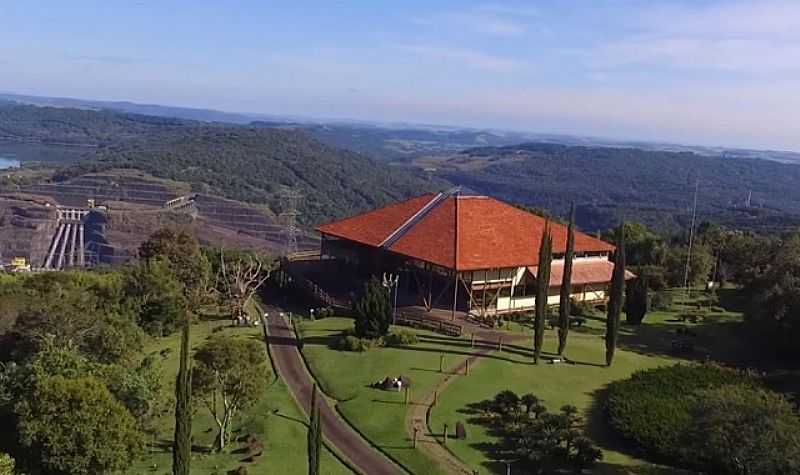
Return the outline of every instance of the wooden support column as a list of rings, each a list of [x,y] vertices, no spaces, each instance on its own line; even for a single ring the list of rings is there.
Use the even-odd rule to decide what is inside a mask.
[[[429,313],[431,311],[433,304],[432,283],[433,285],[433,266],[429,264],[428,265],[429,272],[428,277],[428,296],[426,305],[426,309]]]
[[[453,290],[453,298],[452,307],[451,320],[455,322],[456,316],[455,318],[457,304],[458,292],[458,283],[459,275],[458,271],[454,271]]]
[[[484,271],[483,289],[482,294],[482,299],[481,306],[482,304],[481,315],[483,317],[485,317],[486,313],[486,292],[488,273],[486,269]]]

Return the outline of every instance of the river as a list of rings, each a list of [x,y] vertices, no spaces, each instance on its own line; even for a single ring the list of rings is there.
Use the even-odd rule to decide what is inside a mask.
[[[33,162],[45,164],[62,165],[76,162],[85,154],[92,150],[84,147],[74,147],[12,142],[0,141],[0,169],[5,169],[18,167],[27,162]]]

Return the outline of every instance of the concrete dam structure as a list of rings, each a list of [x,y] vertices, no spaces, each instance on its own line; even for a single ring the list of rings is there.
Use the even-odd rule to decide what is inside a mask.
[[[46,257],[43,268],[47,270],[56,270],[93,265],[87,258],[85,235],[85,220],[90,211],[85,208],[57,208],[57,228]]]

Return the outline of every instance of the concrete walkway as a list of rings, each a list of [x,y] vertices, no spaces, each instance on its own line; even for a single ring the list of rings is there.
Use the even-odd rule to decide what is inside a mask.
[[[308,415],[311,402],[311,396],[314,380],[307,370],[298,349],[295,335],[284,318],[279,315],[279,311],[273,308],[268,308],[269,316],[266,329],[268,342],[275,367],[304,412]],[[407,473],[375,449],[328,405],[324,397],[318,397],[321,415],[323,436],[364,475],[393,475]]]

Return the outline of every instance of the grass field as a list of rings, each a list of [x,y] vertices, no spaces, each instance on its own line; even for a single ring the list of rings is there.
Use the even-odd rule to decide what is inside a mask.
[[[238,435],[253,434],[264,444],[264,454],[251,463],[242,463],[247,455],[240,452],[243,445],[234,443],[229,452],[220,454],[209,453],[207,449],[213,442],[216,426],[204,406],[198,406],[193,421],[194,451],[191,469],[192,474],[208,475],[223,474],[241,465],[246,465],[250,473],[265,474],[307,474],[306,422],[303,415],[283,382],[272,374],[261,401],[238,418],[234,428]],[[174,421],[171,409],[159,419],[159,428],[153,449],[129,470],[130,475],[148,473],[171,474],[171,445],[174,427]],[[229,328],[229,319],[221,321],[202,321],[192,327],[192,347],[197,348],[217,329],[216,334],[231,335],[262,340],[262,328]],[[180,336],[176,334],[154,341],[148,349],[148,353],[165,353],[162,364],[168,395],[174,391],[174,379],[178,369]],[[337,475],[352,474],[350,470],[329,452],[325,451],[321,464],[321,473]]]
[[[623,326],[620,331],[620,342],[612,367],[605,367],[604,318],[589,319],[583,327],[570,333],[566,355],[574,364],[550,364],[532,365],[530,357],[513,350],[493,353],[491,357],[481,359],[468,376],[459,377],[447,387],[433,411],[431,421],[434,433],[441,432],[445,423],[452,428],[459,421],[466,423],[468,438],[463,441],[450,439],[449,449],[471,468],[494,473],[505,473],[506,465],[489,461],[490,451],[487,445],[496,441],[482,426],[472,423],[469,404],[492,398],[499,390],[510,389],[520,394],[530,392],[542,399],[549,410],[558,411],[561,406],[569,404],[578,407],[583,413],[587,435],[603,450],[604,460],[595,472],[614,474],[639,473],[683,473],[674,469],[654,467],[636,457],[607,427],[603,418],[602,403],[604,388],[612,381],[628,377],[634,371],[682,361],[710,359],[728,361],[735,356],[735,348],[742,348],[741,314],[730,309],[719,308],[703,311],[704,318],[696,323],[682,322],[681,315],[694,312],[701,293],[689,298],[679,292],[674,292],[674,304],[672,310],[649,313],[641,326]],[[672,341],[677,338],[679,328],[691,330],[695,335],[695,350],[684,354],[673,354]],[[545,352],[555,352],[557,345],[556,332],[548,329],[545,340]],[[519,327],[509,333],[519,333]]]
[[[369,388],[370,384],[389,376],[406,376],[412,380],[411,401],[421,399],[446,376],[439,372],[440,356],[444,355],[444,368],[455,366],[465,359],[469,349],[469,342],[465,340],[456,340],[461,346],[455,351],[451,341],[443,342],[442,337],[428,332],[418,332],[420,343],[408,348],[376,348],[364,353],[347,352],[330,349],[329,344],[334,337],[353,325],[353,320],[344,318],[329,318],[312,322],[307,321],[300,324],[298,328],[304,339],[303,353],[313,373],[326,393],[339,401],[338,408],[342,415],[374,444],[416,474],[433,474],[442,473],[440,467],[422,451],[413,449],[405,430],[405,418],[410,406],[404,405],[404,393]]]
[[[673,469],[654,467],[637,458],[605,425],[601,410],[604,387],[612,381],[628,377],[634,371],[682,361],[711,359],[727,361],[737,357],[736,352],[742,337],[741,314],[728,308],[708,308],[698,311],[695,304],[704,296],[698,293],[689,299],[680,292],[674,292],[673,310],[649,313],[642,326],[622,326],[620,333],[620,341],[613,366],[605,368],[604,317],[590,318],[584,326],[571,332],[566,355],[576,364],[531,364],[529,325],[512,324],[507,335],[526,338],[480,359],[468,376],[457,376],[439,397],[439,403],[432,411],[432,432],[440,434],[445,422],[452,428],[458,420],[467,423],[468,440],[462,441],[450,440],[449,449],[468,466],[481,472],[505,473],[505,465],[490,462],[486,444],[494,441],[483,427],[470,423],[470,414],[465,412],[469,404],[490,398],[501,390],[510,389],[520,393],[532,392],[542,399],[551,411],[569,403],[576,406],[584,413],[587,433],[604,452],[604,460],[596,472],[614,474],[639,473],[681,473]],[[415,473],[441,473],[441,468],[421,451],[412,449],[403,422],[410,407],[403,405],[403,394],[369,388],[368,384],[388,376],[408,375],[413,381],[412,401],[431,391],[444,377],[438,372],[440,355],[445,355],[445,368],[456,367],[471,351],[468,337],[460,339],[420,331],[420,344],[402,348],[376,348],[362,354],[333,350],[329,345],[334,337],[352,326],[352,319],[329,318],[298,324],[299,330],[304,339],[304,356],[325,392],[339,401],[338,407],[343,416],[376,445]],[[694,335],[695,351],[674,355],[671,342],[679,337],[678,328],[690,330]],[[556,350],[556,332],[547,330],[545,352]],[[682,314],[699,312],[704,316],[695,323],[681,320]]]

